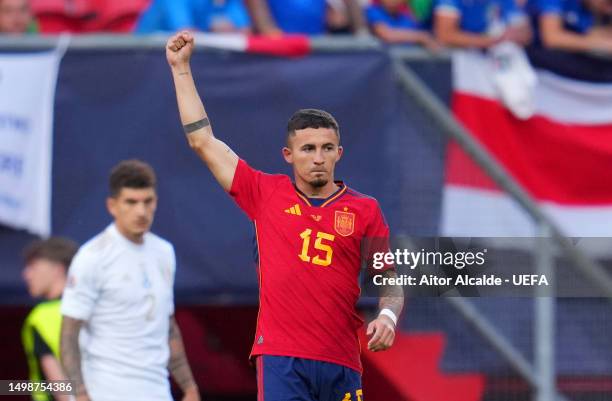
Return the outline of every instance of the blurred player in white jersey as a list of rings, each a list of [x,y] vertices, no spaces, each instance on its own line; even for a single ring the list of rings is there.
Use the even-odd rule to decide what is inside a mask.
[[[173,246],[163,239],[149,232],[157,206],[156,180],[153,168],[137,159],[120,162],[112,171],[110,178],[110,195],[107,201],[107,207],[114,220],[106,229],[82,246],[72,262],[62,301],[61,359],[66,373],[75,383],[77,401],[172,401],[168,375],[169,371],[184,393],[183,401],[200,401],[199,392],[186,358],[180,332],[174,317],[173,286],[176,262]]]

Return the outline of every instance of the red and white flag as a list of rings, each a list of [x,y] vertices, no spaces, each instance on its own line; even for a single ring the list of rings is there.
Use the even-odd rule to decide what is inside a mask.
[[[460,51],[453,56],[453,95],[452,108],[457,118],[471,133],[531,195],[551,218],[559,225],[566,235],[584,237],[612,236],[612,83],[595,83],[566,78],[544,70],[536,70],[538,82],[535,91],[535,115],[527,120],[519,120],[503,107],[492,80],[493,69],[486,55],[478,52]],[[441,230],[444,235],[502,237],[535,235],[535,227],[526,213],[504,192],[454,143],[450,143],[448,148],[441,223]]]

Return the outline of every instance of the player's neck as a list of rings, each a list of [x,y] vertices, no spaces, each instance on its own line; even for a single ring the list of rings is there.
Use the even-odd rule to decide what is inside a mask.
[[[46,300],[52,300],[59,299],[61,296],[63,292],[65,285],[65,278],[62,278],[56,281],[55,281],[51,287],[45,295]]]
[[[305,195],[310,198],[326,198],[330,196],[336,192],[339,188],[337,184],[332,180],[328,181],[328,183],[321,187],[313,186],[307,182],[296,179],[296,187]]]
[[[142,234],[137,234],[131,233],[123,228],[119,224],[115,223],[115,225],[120,235],[122,236],[129,241],[137,245],[140,245],[144,243],[144,235]]]

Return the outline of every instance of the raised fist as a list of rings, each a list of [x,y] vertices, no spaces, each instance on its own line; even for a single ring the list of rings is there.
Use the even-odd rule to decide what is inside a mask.
[[[181,31],[170,38],[167,43],[166,48],[166,55],[168,63],[172,67],[188,64],[194,47],[194,39],[193,34],[187,31]]]

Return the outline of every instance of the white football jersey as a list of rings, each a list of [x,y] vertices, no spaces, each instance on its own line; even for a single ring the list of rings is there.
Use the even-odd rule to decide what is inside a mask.
[[[151,233],[145,234],[143,244],[136,244],[126,239],[113,224],[80,248],[69,269],[67,283],[62,300],[62,315],[84,321],[80,336],[81,366],[87,391],[93,401],[168,401],[172,400],[167,367],[170,353],[168,342],[170,316],[174,313],[173,288],[176,264],[173,246],[168,242]]]

